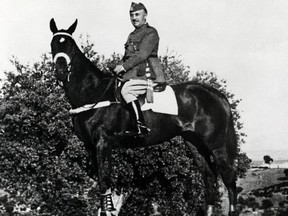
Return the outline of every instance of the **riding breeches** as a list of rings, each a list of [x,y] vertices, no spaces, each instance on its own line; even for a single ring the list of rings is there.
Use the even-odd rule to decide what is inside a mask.
[[[126,103],[129,103],[135,100],[137,100],[138,96],[145,94],[147,90],[148,84],[147,80],[132,79],[126,82],[125,82],[121,90],[121,92],[122,96]]]

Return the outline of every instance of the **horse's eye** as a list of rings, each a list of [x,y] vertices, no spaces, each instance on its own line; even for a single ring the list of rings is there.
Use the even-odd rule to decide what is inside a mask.
[[[65,38],[63,37],[59,40],[61,44],[62,43],[65,41]]]

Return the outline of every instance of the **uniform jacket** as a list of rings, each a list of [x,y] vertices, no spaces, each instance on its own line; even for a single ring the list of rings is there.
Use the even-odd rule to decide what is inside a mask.
[[[147,79],[146,76],[147,66],[150,67],[151,74],[153,79],[157,82],[165,82],[164,73],[160,60],[157,55],[158,54],[159,40],[159,36],[157,30],[145,23],[144,25],[130,33],[127,40],[125,44],[125,53],[123,59],[123,66],[126,71],[123,77],[123,81],[131,79]]]

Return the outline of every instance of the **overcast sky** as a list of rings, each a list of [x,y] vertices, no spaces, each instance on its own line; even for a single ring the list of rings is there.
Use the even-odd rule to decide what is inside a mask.
[[[158,30],[160,37],[160,55],[165,53],[167,49],[180,55],[185,65],[190,67],[192,75],[199,71],[210,71],[216,73],[219,79],[226,79],[228,83],[228,89],[235,94],[237,99],[243,99],[239,107],[244,125],[244,132],[248,135],[246,144],[242,146],[242,150],[247,153],[250,158],[262,160],[264,154],[269,154],[274,160],[281,159],[288,159],[288,129],[287,125],[288,113],[288,0],[282,0],[219,0],[215,1],[203,0],[142,0],[148,10],[148,22]],[[50,51],[50,43],[52,35],[49,28],[49,19],[54,18],[59,29],[66,29],[78,18],[78,26],[74,34],[75,42],[80,44],[79,35],[90,35],[91,42],[95,43],[95,50],[100,54],[104,54],[107,58],[114,52],[123,54],[124,44],[128,35],[133,29],[129,19],[130,0],[24,0],[1,0],[0,15],[0,76],[3,77],[3,71],[12,69],[9,59],[14,55],[23,63],[32,63],[39,60],[41,55]]]

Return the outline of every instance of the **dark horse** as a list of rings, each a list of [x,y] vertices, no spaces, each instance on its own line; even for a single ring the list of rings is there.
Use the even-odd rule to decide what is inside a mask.
[[[236,215],[235,209],[237,200],[236,187],[236,174],[234,164],[237,148],[236,138],[230,106],[226,98],[218,91],[205,85],[188,82],[171,86],[175,92],[178,105],[178,115],[171,115],[156,113],[150,110],[143,112],[146,123],[151,130],[150,134],[144,137],[128,137],[116,135],[127,129],[130,123],[129,112],[119,103],[113,103],[108,106],[96,109],[91,109],[72,115],[73,123],[77,136],[84,142],[91,159],[94,174],[98,176],[101,195],[100,215],[117,215],[118,213],[112,201],[110,176],[111,170],[111,159],[112,149],[121,147],[125,148],[146,146],[159,144],[176,136],[182,136],[186,144],[193,154],[203,176],[206,187],[206,205],[205,215],[212,215],[212,211],[215,204],[215,200],[212,194],[212,189],[216,184],[219,173],[228,191],[230,204],[229,215]],[[50,28],[53,33],[53,38],[51,43],[52,53],[56,69],[56,78],[63,83],[66,95],[73,109],[100,101],[115,101],[115,85],[111,85],[114,78],[101,71],[91,63],[79,49],[72,37],[77,25],[77,20],[66,30],[58,30],[55,23],[54,18],[50,20]]]

